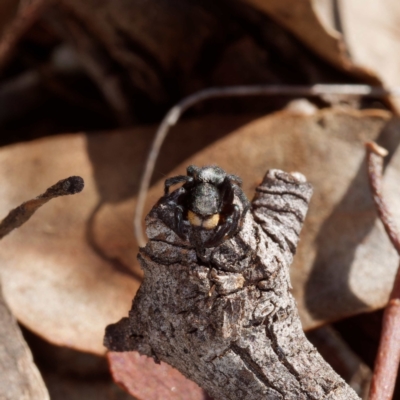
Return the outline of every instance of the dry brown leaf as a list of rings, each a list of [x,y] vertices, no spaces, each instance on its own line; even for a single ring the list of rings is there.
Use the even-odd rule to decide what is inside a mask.
[[[159,162],[156,174],[165,173],[169,176],[184,173],[186,165],[193,164],[202,165],[216,163],[228,171],[239,174],[243,178],[245,191],[251,195],[266,169],[271,168],[303,172],[316,189],[292,270],[292,281],[305,329],[309,329],[322,323],[383,306],[387,299],[397,265],[396,256],[377,220],[369,190],[364,162],[364,141],[373,139],[390,149],[393,156],[388,167],[385,185],[390,200],[394,206],[400,197],[396,181],[399,173],[397,147],[399,121],[386,112],[375,110],[362,112],[326,110],[308,116],[282,112],[259,119],[236,130],[195,155],[170,172]],[[113,230],[107,229],[117,212],[118,222],[134,204],[129,200],[119,204],[107,204],[95,217],[98,246],[113,256]],[[149,192],[148,204],[154,204],[162,192],[163,177]],[[180,129],[188,132],[184,139],[196,137],[197,133],[189,126],[185,129],[183,123],[173,135],[178,137]],[[172,143],[163,148],[162,158],[171,159],[176,149]],[[208,122],[204,120],[204,133],[208,130]],[[132,248],[131,259],[136,255],[136,248]],[[120,253],[119,258],[128,257],[128,253]],[[119,231],[123,228],[120,222]]]
[[[4,215],[17,204],[37,194],[49,184],[67,175],[79,174],[85,181],[85,191],[74,198],[61,198],[38,211],[27,224],[3,239],[0,251],[0,272],[4,285],[4,295],[10,307],[20,321],[31,330],[53,343],[103,355],[105,350],[102,344],[105,326],[126,315],[141,278],[141,272],[136,260],[137,247],[133,235],[133,221],[134,201],[145,158],[156,127],[146,127],[130,131],[93,135],[66,135],[5,147],[0,150],[0,162],[3,185],[0,200],[0,214]],[[213,119],[205,126],[202,120],[180,126],[178,135],[172,135],[161,160],[161,170],[168,171],[191,154],[210,143],[214,139],[233,130],[250,119],[249,117]],[[195,137],[187,135],[187,128]]]
[[[161,196],[164,177],[184,172],[189,163],[201,165],[216,163],[231,173],[237,173],[243,178],[245,191],[250,195],[268,167],[303,172],[314,186],[315,191],[292,270],[292,280],[304,327],[308,329],[328,321],[382,307],[387,299],[397,265],[397,259],[376,217],[369,191],[364,163],[364,140],[376,140],[392,152],[384,181],[390,203],[395,206],[400,198],[399,188],[400,158],[397,151],[399,122],[385,111],[337,111],[328,109],[306,116],[285,111],[248,122],[252,117],[210,117],[181,123],[175,128],[163,148],[147,203],[147,210]],[[47,184],[69,174],[80,174],[86,181],[85,192],[76,197],[60,199],[37,213],[28,224],[4,239],[0,255],[0,268],[6,300],[20,321],[51,342],[99,354],[103,354],[102,338],[105,326],[126,315],[140,280],[141,273],[136,260],[137,248],[132,231],[132,219],[139,179],[155,127],[146,127],[111,134],[83,135],[67,135],[6,147],[0,150],[0,170],[3,194],[0,198],[0,210],[4,214],[13,206],[35,194]],[[25,187],[15,185],[15,181],[26,182]]]
[[[385,187],[388,193],[388,200],[397,212],[396,217],[400,219],[400,208],[396,206],[400,198],[400,189],[398,185],[400,156],[397,151],[400,122],[389,113],[377,110],[363,111],[343,111],[326,109],[311,116],[297,115],[283,112],[262,118],[247,125],[209,147],[174,170],[171,175],[184,174],[184,166],[191,164],[200,165],[217,163],[226,170],[240,175],[243,179],[246,192],[251,195],[266,169],[275,168],[303,173],[314,186],[314,193],[292,269],[292,281],[304,328],[309,329],[324,323],[362,312],[382,307],[387,300],[397,267],[397,257],[376,216],[369,189],[364,161],[364,142],[371,139],[390,149],[389,164],[386,173]],[[162,191],[162,182],[150,191],[154,198]]]
[[[396,0],[382,0],[378,2],[371,0],[355,0],[351,1],[340,1],[340,15],[342,19],[344,39],[349,50],[351,57],[355,63],[366,67],[375,73],[383,82],[387,86],[400,86],[400,76],[399,72],[400,66],[400,32],[399,28],[400,18],[400,3]],[[393,100],[397,106],[397,110],[400,110],[400,100],[394,98]]]
[[[134,121],[156,121],[171,106],[180,99],[199,90],[212,86],[255,84],[311,84],[325,82],[354,82],[360,78],[371,81],[371,76],[364,72],[358,74],[353,64],[346,65],[344,53],[336,52],[332,57],[332,66],[314,54],[284,28],[255,8],[251,2],[213,2],[177,0],[173,3],[167,1],[85,0],[32,0],[21,6],[15,19],[0,42],[0,68],[13,65],[13,54],[28,69],[35,68],[36,75],[22,74],[10,80],[13,96],[18,95],[15,88],[19,82],[25,90],[31,89],[37,98],[39,88],[50,88],[51,95],[97,113],[102,104],[116,117],[121,126],[132,125]],[[39,41],[40,48],[53,56],[44,59],[32,52],[33,61],[23,62],[25,43],[31,43],[35,28],[47,32],[44,36],[53,43],[59,41],[68,46],[76,56],[75,63],[97,87],[108,107],[100,101],[81,101],[86,98],[62,74],[55,56],[62,46],[54,47]],[[235,109],[252,110],[279,109],[288,97],[275,97],[263,102],[248,99],[234,102]],[[325,41],[319,47],[330,49],[329,35],[315,22],[316,16],[310,10],[298,30],[306,28]],[[212,109],[223,109],[229,102],[207,104]],[[32,101],[25,100],[23,108],[32,109]],[[25,111],[18,109],[17,116]]]
[[[207,395],[197,384],[186,378],[178,371],[164,362],[156,364],[153,359],[145,356],[141,356],[138,352],[127,352],[123,353],[109,352],[107,356],[109,360],[111,372],[115,381],[131,394],[139,400],[206,400],[210,398]]]
[[[4,400],[12,400],[16,399],[31,400],[49,400],[50,398],[45,385],[39,372],[33,361],[32,355],[24,339],[16,321],[10,312],[2,297],[1,284],[0,285],[0,398]]]
[[[349,72],[372,83],[378,84],[380,83],[375,71],[366,69],[364,64],[359,64],[349,56],[342,35],[332,27],[324,23],[318,10],[318,1],[314,0],[243,0],[267,14],[291,32],[318,55],[338,68]],[[324,4],[330,4],[330,2],[324,2]]]
[[[398,72],[400,65],[400,60],[398,56],[400,49],[399,40],[400,32],[397,27],[400,20],[400,3],[395,0],[386,0],[378,2],[371,0],[346,1],[294,0],[244,0],[270,16],[290,31],[317,54],[337,67],[360,77],[373,84],[383,84],[387,86],[400,86],[400,80]],[[400,101],[392,97],[392,103],[400,111]]]

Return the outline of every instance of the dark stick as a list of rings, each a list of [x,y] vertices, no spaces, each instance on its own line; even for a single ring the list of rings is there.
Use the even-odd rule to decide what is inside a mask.
[[[393,395],[400,359],[400,268],[399,266],[388,304],[383,315],[383,323],[379,347],[372,379],[369,400],[391,400]],[[368,174],[370,185],[378,215],[392,243],[400,256],[400,239],[398,229],[388,208],[382,193],[382,181],[383,159],[387,154],[387,151],[376,144],[372,142],[366,143],[367,155]]]
[[[53,198],[78,193],[82,191],[84,187],[84,182],[82,178],[78,176],[72,176],[68,178],[61,180],[46,190],[47,191],[34,199],[25,202],[16,208],[10,211],[8,215],[1,221],[0,226],[0,240],[6,235],[23,224],[33,215],[36,210]]]

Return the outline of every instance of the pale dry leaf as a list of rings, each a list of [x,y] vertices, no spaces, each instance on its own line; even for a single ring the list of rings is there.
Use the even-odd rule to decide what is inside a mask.
[[[236,130],[187,160],[167,175],[171,176],[184,173],[187,164],[204,165],[216,163],[226,170],[239,175],[243,178],[245,192],[252,194],[256,185],[268,168],[302,172],[314,186],[314,194],[291,272],[295,295],[299,306],[304,328],[309,329],[324,323],[382,307],[387,300],[397,266],[396,256],[376,216],[369,189],[364,161],[364,141],[373,139],[391,150],[385,185],[390,201],[395,205],[400,195],[396,181],[399,175],[399,157],[397,152],[399,120],[387,112],[377,110],[361,111],[336,111],[327,109],[310,115],[301,115],[289,112],[282,112],[259,119]],[[113,234],[105,229],[106,221],[111,218],[114,208],[110,204],[97,221],[104,227],[97,230],[105,235],[101,240],[101,246],[106,247]],[[163,178],[150,191],[148,204],[154,204],[162,194]],[[130,206],[126,203],[115,207],[122,213]]]
[[[137,247],[133,235],[134,196],[137,192],[143,166],[156,127],[145,127],[129,131],[89,135],[66,135],[5,147],[0,150],[0,162],[3,185],[0,200],[0,213],[4,215],[17,204],[37,194],[47,183],[56,181],[67,174],[78,174],[85,179],[85,190],[79,197],[58,199],[37,212],[27,224],[3,239],[3,245],[0,251],[0,275],[4,284],[4,295],[13,312],[25,326],[53,343],[103,355],[105,350],[102,344],[105,326],[125,315],[141,280],[141,271],[136,260]],[[179,128],[179,135],[172,135],[161,161],[161,170],[169,171],[188,156],[252,118],[248,117],[215,119],[205,127],[203,120],[194,121]],[[195,139],[187,134],[187,128],[195,135]],[[23,186],[15,185],[15,181],[24,182]]]
[[[163,193],[163,182],[166,177],[183,173],[188,164],[206,165],[216,163],[229,172],[243,177],[245,191],[250,195],[268,168],[302,172],[314,186],[314,194],[292,270],[292,281],[304,328],[309,329],[323,323],[381,307],[386,303],[397,265],[397,258],[376,217],[367,182],[364,160],[364,140],[375,140],[390,151],[384,185],[393,208],[400,197],[398,182],[400,171],[400,157],[397,151],[399,122],[389,113],[381,111],[346,112],[327,109],[310,115],[300,115],[285,111],[251,121],[252,117],[209,117],[183,122],[174,129],[163,148],[147,203],[147,212]],[[67,174],[80,173],[86,183],[85,193],[77,197],[60,199],[37,213],[26,226],[6,237],[0,255],[0,268],[6,300],[20,321],[51,342],[101,354],[103,353],[102,338],[105,326],[126,315],[140,280],[141,273],[136,258],[138,248],[133,235],[132,222],[138,185],[146,155],[156,127],[145,127],[111,134],[81,135],[67,135],[6,147],[0,150],[0,172],[3,176],[0,208],[4,214],[14,205],[36,193],[48,181],[52,182]],[[23,189],[14,184],[16,179],[28,183]]]
[[[292,32],[304,43],[323,58],[338,67],[360,76],[370,82],[381,83],[387,87],[400,86],[399,69],[400,60],[398,56],[400,48],[398,23],[400,19],[400,3],[395,0],[386,0],[378,2],[371,0],[346,1],[328,0],[308,0],[304,1],[288,0],[283,1],[257,0],[245,0],[265,12]],[[400,105],[398,98],[392,97],[391,102],[399,111]]]
[[[372,71],[381,79],[385,86],[400,86],[400,76],[399,72],[400,64],[400,31],[399,27],[400,19],[400,3],[396,0],[382,0],[378,2],[371,0],[354,0],[352,1],[339,1],[339,7],[340,14],[342,21],[344,38],[351,57],[357,65],[361,65]],[[398,110],[400,110],[400,101],[396,98],[391,98]]]
[[[226,170],[240,175],[243,179],[245,191],[251,194],[264,171],[270,168],[277,168],[288,171],[301,171],[314,186],[314,193],[302,233],[298,250],[291,269],[293,289],[300,311],[304,328],[309,329],[324,323],[382,307],[387,301],[397,267],[397,257],[376,216],[368,185],[366,172],[364,142],[373,139],[390,151],[385,179],[388,200],[399,213],[395,216],[400,219],[400,209],[396,205],[400,196],[398,184],[400,156],[398,150],[400,121],[389,113],[377,110],[361,111],[337,111],[326,109],[307,116],[282,112],[256,120],[210,146],[204,151],[190,158],[179,168],[174,169],[171,175],[183,174],[185,166],[191,164],[200,165],[217,163]],[[162,191],[162,181],[159,186],[152,189],[150,193],[156,199]]]

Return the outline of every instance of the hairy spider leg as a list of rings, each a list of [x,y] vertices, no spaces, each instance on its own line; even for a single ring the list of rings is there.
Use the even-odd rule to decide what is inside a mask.
[[[190,177],[194,177],[199,173],[200,169],[200,168],[194,165],[189,165],[187,168],[187,175],[192,176]]]
[[[214,247],[222,241],[226,235],[230,238],[236,233],[240,224],[251,205],[249,201],[239,185],[242,183],[240,178],[230,174],[225,180],[222,189],[221,187],[222,201],[222,212],[224,212],[224,204],[232,204],[235,193],[238,197],[243,206],[242,213],[238,205],[233,204],[224,222],[214,236],[206,242],[205,247]]]
[[[231,183],[235,184],[240,187],[241,187],[242,183],[242,179],[239,176],[232,174],[228,175],[227,177],[230,181]]]
[[[234,232],[235,226],[237,227],[238,223],[235,223],[235,219],[240,220],[240,210],[238,206],[232,205],[234,198],[234,193],[233,186],[231,182],[230,177],[227,176],[222,184],[220,188],[221,197],[221,201],[220,208],[223,215],[227,214],[224,222],[217,231],[214,236],[207,241],[205,245],[207,247],[213,247],[217,245],[221,242],[225,235],[231,236]]]
[[[232,185],[234,192],[239,198],[243,206],[242,214],[241,219],[243,219],[243,218],[247,212],[251,207],[251,204],[244,193],[241,187],[242,185],[242,179],[239,177],[235,175],[231,174],[232,175],[228,175],[228,177],[232,183]]]
[[[167,196],[169,192],[169,188],[174,185],[179,183],[184,182],[186,183],[191,182],[194,180],[193,177],[184,175],[177,175],[179,176],[172,177],[165,180],[164,192]]]
[[[184,211],[182,206],[178,205],[177,205],[175,209],[174,214],[175,231],[181,239],[186,240],[187,238],[184,231],[183,226],[184,228],[183,219],[183,215]]]
[[[233,189],[235,193],[239,198],[243,206],[242,217],[241,216],[242,220],[249,209],[250,209],[251,205],[247,197],[244,193],[240,186],[234,184],[233,187]]]
[[[233,185],[232,184],[229,176],[227,176],[220,187],[220,191],[221,197],[220,210],[223,211],[225,205],[229,205],[233,203],[234,197]]]

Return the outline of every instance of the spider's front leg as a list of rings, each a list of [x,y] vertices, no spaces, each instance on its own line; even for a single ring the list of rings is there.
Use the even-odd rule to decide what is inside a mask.
[[[184,230],[184,209],[181,205],[183,200],[182,197],[186,195],[186,191],[185,194],[182,194],[177,198],[170,202],[175,206],[174,213],[174,225],[173,229],[182,240],[187,240],[187,236]],[[193,177],[189,176],[180,175],[166,179],[164,186],[164,194],[168,196],[170,187],[176,184],[180,183],[185,182],[185,185],[190,185],[193,181]]]
[[[187,236],[184,230],[184,216],[183,218],[184,211],[183,207],[179,205],[177,205],[174,211],[174,230],[182,240],[187,240]]]
[[[193,178],[189,176],[181,175],[177,175],[179,176],[172,177],[165,180],[164,189],[164,194],[167,195],[169,194],[169,188],[174,185],[179,183],[186,182],[184,183],[192,182],[193,180]]]
[[[214,247],[220,244],[226,236],[229,237],[233,236],[236,232],[238,228],[241,217],[241,211],[238,205],[233,204],[235,192],[235,188],[238,188],[240,192],[242,190],[235,184],[231,182],[231,178],[229,175],[224,181],[221,187],[221,197],[222,195],[221,204],[222,213],[225,217],[224,222],[220,226],[213,237],[212,237],[205,243],[205,247]]]

